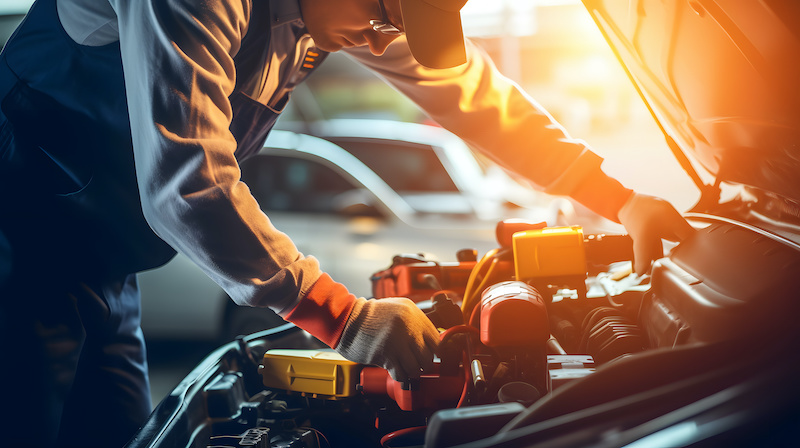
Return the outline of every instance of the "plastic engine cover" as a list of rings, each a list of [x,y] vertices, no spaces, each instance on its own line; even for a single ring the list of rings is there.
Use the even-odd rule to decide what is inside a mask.
[[[718,222],[698,231],[694,236],[677,246],[669,258],[662,259],[654,265],[651,289],[645,294],[639,317],[641,327],[646,330],[651,347],[666,347],[699,342],[705,343],[736,339],[764,340],[769,336],[778,337],[796,325],[800,309],[796,283],[800,269],[800,249],[796,244],[769,236],[759,230],[730,222]]]

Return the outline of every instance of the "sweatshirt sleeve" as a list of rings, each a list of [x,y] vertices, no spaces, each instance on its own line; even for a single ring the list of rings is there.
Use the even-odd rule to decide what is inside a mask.
[[[618,211],[631,192],[601,170],[602,159],[592,151],[585,142],[573,138],[533,99],[512,81],[500,74],[487,55],[471,41],[467,40],[467,63],[448,69],[429,69],[418,64],[411,55],[405,40],[401,38],[392,43],[382,57],[376,57],[365,48],[354,48],[345,50],[350,56],[376,73],[417,104],[435,121],[467,142],[473,147],[507,170],[525,178],[547,193],[572,197],[603,216],[616,221]]]
[[[321,275],[317,261],[300,253],[290,239],[272,225],[240,178],[240,170],[234,155],[237,144],[229,129],[233,114],[229,100],[237,79],[233,59],[246,32],[250,14],[250,2],[246,0],[110,0],[118,17],[120,41],[132,133],[136,171],[144,215],[152,229],[165,241],[192,260],[239,304],[270,307],[280,313],[289,312]]]

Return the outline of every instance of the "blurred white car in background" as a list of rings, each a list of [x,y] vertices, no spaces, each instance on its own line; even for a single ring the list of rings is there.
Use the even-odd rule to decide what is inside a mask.
[[[502,184],[514,182],[507,178],[488,176],[464,142],[444,130],[426,125],[378,120],[333,120],[316,124],[316,133],[327,137],[330,141],[304,134],[278,130],[272,132],[261,152],[242,164],[242,176],[275,226],[290,236],[302,253],[316,257],[324,270],[359,296],[371,297],[370,275],[390,265],[394,255],[412,252],[440,261],[455,261],[458,249],[474,248],[481,254],[495,247],[494,227],[499,220],[512,217],[553,223],[570,208],[560,201],[529,207],[514,205],[504,197]],[[224,292],[184,256],[179,255],[164,267],[139,274],[143,308],[143,328],[147,339],[186,339],[229,340],[239,334],[247,334],[284,322],[269,310],[236,306]]]

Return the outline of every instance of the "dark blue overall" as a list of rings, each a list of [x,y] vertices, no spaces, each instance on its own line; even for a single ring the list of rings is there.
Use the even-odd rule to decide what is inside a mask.
[[[118,42],[98,47],[78,46],[64,31],[56,15],[55,0],[38,0],[3,50],[0,65],[0,337],[4,416],[0,421],[0,436],[6,446],[122,446],[151,412],[143,336],[140,329],[140,301],[134,273],[166,263],[175,252],[152,232],[142,216],[134,168],[132,143]],[[254,1],[249,31],[236,58],[238,85],[255,76],[266,76],[265,51],[277,51],[270,46],[270,30],[276,14],[267,1]],[[257,151],[277,118],[277,112],[249,99],[238,87],[230,98],[235,113],[231,129],[238,142],[236,157],[240,160]],[[309,74],[304,72],[281,85],[286,100],[291,89]],[[294,23],[299,36],[303,25]],[[299,10],[287,12],[298,19]]]

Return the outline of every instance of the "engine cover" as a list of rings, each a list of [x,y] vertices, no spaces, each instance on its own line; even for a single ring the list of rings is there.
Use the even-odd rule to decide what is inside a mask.
[[[702,229],[678,246],[669,257],[658,261],[654,267],[651,289],[645,294],[639,316],[640,326],[646,330],[651,347],[666,347],[699,342],[713,342],[735,339],[761,340],[768,335],[779,336],[783,331],[795,326],[800,308],[795,280],[800,272],[800,249],[794,243],[766,234],[755,228],[732,222],[718,221]]]

